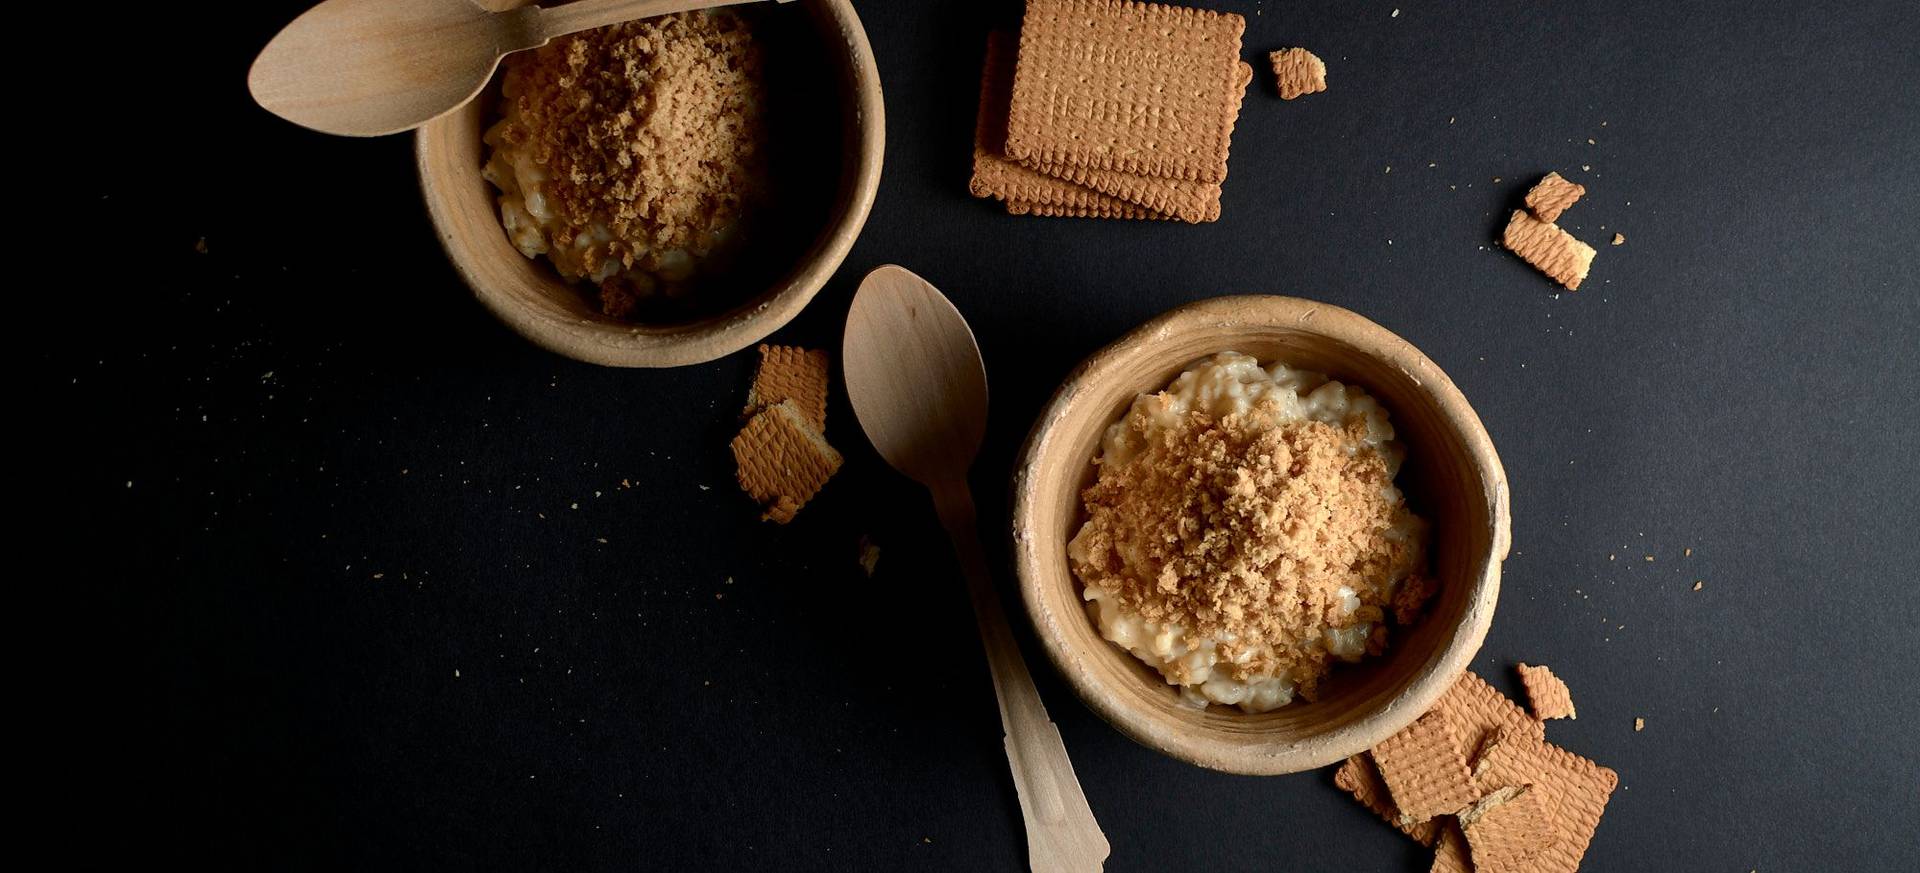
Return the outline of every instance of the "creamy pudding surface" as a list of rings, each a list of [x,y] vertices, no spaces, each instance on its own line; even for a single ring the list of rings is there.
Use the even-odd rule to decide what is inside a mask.
[[[1435,588],[1425,572],[1425,523],[1411,512],[1394,480],[1403,457],[1386,411],[1363,389],[1228,350],[1197,363],[1157,394],[1141,395],[1106,433],[1096,462],[1097,482],[1082,494],[1087,520],[1068,545],[1068,557],[1101,634],[1159,671],[1188,703],[1231,705],[1261,713],[1317,694],[1318,684],[1335,663],[1380,654],[1389,643],[1388,622],[1410,625]]]

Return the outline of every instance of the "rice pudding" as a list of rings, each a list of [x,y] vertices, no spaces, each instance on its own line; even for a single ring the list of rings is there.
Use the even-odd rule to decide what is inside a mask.
[[[767,197],[765,81],[761,51],[745,16],[725,9],[680,13],[624,23],[564,37],[532,51],[510,55],[503,64],[501,119],[483,135],[491,151],[482,175],[499,190],[500,219],[511,243],[527,258],[545,257],[565,280],[596,282],[601,311],[618,318],[633,318],[645,304],[683,297],[702,277],[722,272],[744,233],[744,222]]]
[[[1425,573],[1425,528],[1393,481],[1403,458],[1386,411],[1362,389],[1279,364],[1264,367],[1253,357],[1229,351],[1195,364],[1159,393],[1138,396],[1122,419],[1109,427],[1096,460],[1097,482],[1082,494],[1087,520],[1068,545],[1068,556],[1101,635],[1159,671],[1191,705],[1224,704],[1260,713],[1317,695],[1317,685],[1335,663],[1379,654],[1388,643],[1388,622],[1411,624],[1435,588]]]

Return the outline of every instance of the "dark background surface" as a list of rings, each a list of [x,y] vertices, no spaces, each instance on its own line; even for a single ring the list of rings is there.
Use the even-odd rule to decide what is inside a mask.
[[[248,60],[303,1],[187,9],[141,7],[110,28],[116,64],[139,70],[137,98],[78,122],[49,174],[66,194],[53,216],[75,247],[66,266],[120,277],[86,289],[85,339],[39,355],[32,379],[75,463],[57,509],[87,534],[73,553],[87,576],[48,624],[66,636],[51,726],[76,748],[48,802],[105,836],[71,843],[77,861],[120,855],[250,869],[1017,869],[1025,852],[992,697],[962,590],[924,494],[878,462],[837,395],[827,431],[849,464],[793,526],[764,526],[732,484],[728,451],[751,355],[670,371],[601,370],[543,353],[488,318],[446,265],[420,207],[406,138],[351,142],[303,132],[253,108],[243,86]],[[1918,867],[1915,523],[1920,162],[1919,12],[1906,2],[1827,4],[1530,3],[1212,2],[1247,16],[1246,58],[1298,43],[1327,59],[1330,91],[1285,103],[1257,76],[1239,123],[1222,219],[1208,227],[1012,218],[965,194],[971,120],[983,34],[1017,3],[862,2],[889,101],[886,177],[866,231],[838,276],[777,340],[833,348],[857,278],[882,262],[905,263],[943,288],[973,322],[990,368],[994,414],[975,480],[987,531],[1004,530],[1006,473],[1036,410],[1073,363],[1144,319],[1181,302],[1224,293],[1297,293],[1354,309],[1406,337],[1449,372],[1481,413],[1512,478],[1515,537],[1499,614],[1475,668],[1511,692],[1513,661],[1551,663],[1572,685],[1582,718],[1550,724],[1549,737],[1622,776],[1586,870],[1888,870]],[[1028,650],[1113,852],[1108,870],[1425,870],[1426,856],[1332,787],[1330,772],[1252,779],[1199,770],[1131,743],[1090,714]],[[1590,188],[1562,223],[1601,250],[1585,290],[1567,295],[1490,241],[1529,183],[1552,168]],[[854,563],[863,534],[883,549],[871,580]],[[34,286],[15,293],[62,306],[67,293]]]

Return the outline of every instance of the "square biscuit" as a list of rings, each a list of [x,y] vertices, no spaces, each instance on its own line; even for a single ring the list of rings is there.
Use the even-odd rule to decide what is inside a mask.
[[[1211,183],[1225,179],[1227,150],[1236,113],[1234,87],[1241,73],[1238,60],[1245,23],[1241,16],[1196,9],[1116,0],[1029,0],[1023,20],[1008,125],[1005,156],[1032,165],[1063,165]]]
[[[973,173],[968,187],[974,196],[1002,200],[1009,213],[1084,217],[1160,218],[1164,217],[1116,197],[1029,167],[1005,157],[1006,131],[1013,71],[1012,38],[995,32],[989,36],[983,74],[973,153]]]

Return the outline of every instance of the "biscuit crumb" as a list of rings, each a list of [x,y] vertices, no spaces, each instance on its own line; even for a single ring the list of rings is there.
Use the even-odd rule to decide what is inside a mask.
[[[1306,94],[1326,91],[1326,67],[1323,61],[1307,49],[1294,47],[1270,52],[1268,56],[1281,98],[1291,100]]]
[[[880,554],[880,549],[868,536],[864,535],[860,539],[858,562],[867,577],[871,578],[875,572]]]
[[[1634,721],[1634,728],[1635,732],[1640,732],[1644,730],[1645,724],[1645,719],[1637,716]]]
[[[1154,422],[1146,405],[1136,405],[1122,424],[1138,433],[1166,425],[1155,448],[1123,464],[1101,464],[1098,481],[1082,495],[1090,518],[1076,538],[1085,542],[1086,562],[1075,565],[1085,585],[1109,590],[1126,610],[1155,622],[1180,624],[1196,637],[1220,640],[1218,669],[1238,680],[1284,674],[1295,680],[1302,698],[1314,700],[1317,682],[1332,666],[1319,629],[1375,623],[1367,651],[1385,647],[1383,615],[1390,600],[1397,615],[1414,616],[1435,587],[1427,577],[1410,577],[1403,595],[1388,588],[1397,568],[1418,567],[1417,542],[1391,534],[1406,510],[1394,493],[1387,459],[1366,442],[1366,419],[1357,417],[1341,426],[1284,417],[1270,396],[1243,413],[1216,418],[1194,411],[1171,425]],[[1358,609],[1344,613],[1344,587],[1361,601]]]
[[[1693,584],[1692,590],[1697,591],[1702,590],[1703,582],[1698,580]]]
[[[1616,233],[1610,243],[1615,246],[1623,245],[1625,243],[1626,239],[1623,233]],[[1688,555],[1692,554],[1690,549],[1686,551]]]

